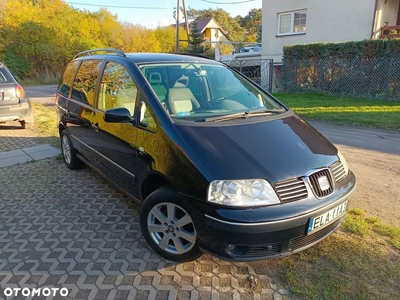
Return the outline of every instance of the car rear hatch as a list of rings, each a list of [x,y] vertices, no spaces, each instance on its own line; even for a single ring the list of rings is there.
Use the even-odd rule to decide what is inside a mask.
[[[25,93],[22,87],[16,83],[14,81],[11,74],[4,69],[0,68],[0,106],[8,106],[12,105],[17,104],[20,102],[20,98],[24,98],[25,94]]]
[[[18,104],[20,99],[17,96],[23,97],[23,89],[19,86],[13,83],[8,83],[6,84],[0,83],[0,106],[8,106],[16,104]],[[17,94],[19,94],[20,92],[21,96]],[[17,90],[20,89],[20,91]]]

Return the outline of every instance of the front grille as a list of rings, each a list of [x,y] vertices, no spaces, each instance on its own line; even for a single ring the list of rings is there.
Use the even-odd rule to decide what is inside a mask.
[[[264,257],[277,255],[281,252],[281,248],[282,246],[280,242],[271,244],[263,245],[241,246],[237,246],[235,250],[233,252],[227,253],[230,255],[237,258],[242,257],[254,258],[257,257]]]
[[[339,161],[336,162],[330,166],[335,182],[339,183],[344,179],[346,175],[345,170],[342,163]]]
[[[308,192],[305,184],[303,180],[298,178],[294,178],[286,181],[279,182],[275,184],[274,185],[276,191],[282,203],[286,203],[295,201],[307,198],[308,196]]]
[[[293,251],[307,246],[323,238],[331,233],[336,229],[338,228],[342,221],[342,219],[340,219],[322,229],[310,235],[307,235],[295,238],[290,240],[289,243],[289,250]]]
[[[328,169],[324,169],[324,170],[319,171],[310,175],[309,178],[312,187],[317,197],[324,197],[332,193],[333,191],[333,184],[332,180],[331,175]],[[319,180],[321,178],[325,176],[326,177],[329,183],[329,188],[323,190],[321,187]]]
[[[276,244],[257,246],[249,246],[245,255],[245,256],[249,256],[253,257],[260,256],[260,257],[265,256],[269,256],[279,254],[281,251],[281,243],[274,243]]]

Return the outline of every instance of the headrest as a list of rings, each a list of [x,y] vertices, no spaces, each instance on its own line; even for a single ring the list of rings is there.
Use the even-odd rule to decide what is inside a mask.
[[[162,78],[160,73],[158,72],[152,72],[154,73],[150,73],[149,80],[150,83],[153,84],[161,84],[162,82]]]
[[[188,76],[182,75],[175,83],[173,87],[174,88],[182,88],[187,87],[189,80]]]

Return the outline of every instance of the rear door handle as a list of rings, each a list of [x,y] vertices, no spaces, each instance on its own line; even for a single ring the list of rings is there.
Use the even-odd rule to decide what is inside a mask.
[[[97,132],[99,130],[98,123],[93,124],[95,123],[91,123],[91,127]]]

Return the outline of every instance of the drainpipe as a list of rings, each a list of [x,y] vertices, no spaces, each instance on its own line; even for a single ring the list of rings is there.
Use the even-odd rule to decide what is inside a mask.
[[[374,34],[374,30],[376,18],[378,4],[379,0],[375,0],[375,5],[374,9],[373,18],[371,32],[371,36],[370,38],[372,39]]]

